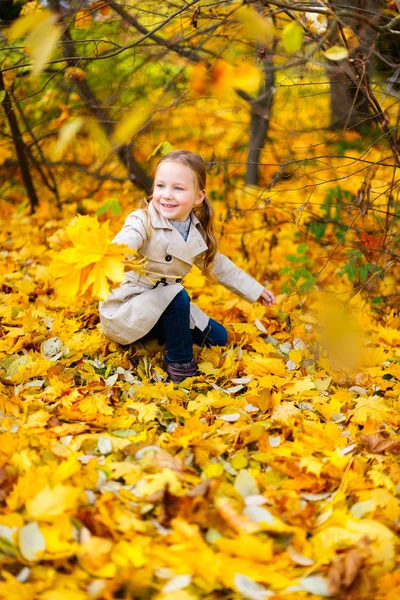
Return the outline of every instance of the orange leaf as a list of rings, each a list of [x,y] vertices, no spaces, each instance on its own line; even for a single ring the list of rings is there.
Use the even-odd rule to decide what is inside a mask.
[[[380,432],[375,433],[370,435],[364,435],[360,437],[365,446],[368,452],[378,454],[382,454],[386,452],[392,452],[396,454],[400,454],[400,439],[388,439],[385,435]]]
[[[239,513],[230,499],[220,497],[215,499],[215,506],[218,512],[221,516],[232,529],[238,533],[242,533],[249,534],[257,532],[260,528],[258,524],[252,521],[246,516]]]
[[[360,249],[363,253],[367,260],[371,262],[376,262],[379,257],[379,255],[385,241],[385,236],[375,236],[366,232],[361,231],[360,234],[360,240],[359,245]]]

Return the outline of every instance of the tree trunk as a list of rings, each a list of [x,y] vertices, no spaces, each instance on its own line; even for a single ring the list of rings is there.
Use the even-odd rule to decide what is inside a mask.
[[[2,103],[11,132],[17,155],[23,181],[25,187],[29,198],[31,212],[34,212],[38,204],[38,199],[30,172],[27,151],[24,143],[22,137],[9,94],[5,88],[2,72],[0,70],[0,92],[4,92]]]
[[[351,17],[340,16],[341,0],[333,0],[332,5],[334,11],[339,13],[341,23],[351,29],[358,37],[359,43],[356,48],[350,49],[349,56],[350,61],[345,59],[337,63],[329,61],[330,68],[328,72],[330,83],[331,111],[331,129],[340,129],[357,128],[372,123],[370,108],[368,100],[358,82],[357,72],[353,67],[353,65],[366,74],[364,81],[368,84],[372,77],[373,67],[373,61],[371,55],[377,39],[377,32],[366,23]],[[351,7],[354,11],[363,14],[378,24],[380,19],[379,12],[383,5],[379,0],[346,0],[346,8]],[[338,30],[335,40],[330,42],[343,46],[343,40]]]
[[[100,102],[96,97],[92,89],[86,81],[79,79],[75,81],[79,95],[86,102],[89,109],[102,126],[108,137],[112,135],[114,128],[111,117],[105,107],[102,107]],[[152,184],[151,179],[143,170],[133,157],[131,144],[125,144],[117,148],[117,153],[121,161],[127,169],[129,179],[143,189],[147,194],[151,194]],[[63,34],[63,52],[66,57],[73,57],[69,62],[70,65],[79,67],[80,59],[77,53],[69,30],[67,27]],[[49,4],[51,9],[56,12],[62,13],[59,0],[49,0]]]
[[[257,185],[259,178],[259,160],[261,152],[264,146],[268,131],[273,101],[275,77],[275,72],[269,68],[273,66],[273,59],[276,43],[272,43],[271,49],[265,48],[262,49],[263,55],[262,62],[264,74],[264,80],[260,90],[259,96],[254,100],[250,100],[251,108],[250,137],[247,161],[246,180],[246,185]]]

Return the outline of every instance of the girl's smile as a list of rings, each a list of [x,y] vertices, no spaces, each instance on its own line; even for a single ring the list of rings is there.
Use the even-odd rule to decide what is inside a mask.
[[[154,184],[153,197],[153,205],[165,218],[178,221],[186,221],[195,205],[201,204],[205,196],[204,192],[198,190],[195,175],[191,169],[183,163],[172,161],[167,161],[162,163],[157,170]]]

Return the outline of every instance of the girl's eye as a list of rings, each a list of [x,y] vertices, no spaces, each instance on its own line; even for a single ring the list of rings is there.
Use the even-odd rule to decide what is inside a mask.
[[[160,188],[164,186],[161,184],[156,184],[156,187]]]
[[[176,187],[177,190],[182,191],[183,191],[183,188],[179,187]]]

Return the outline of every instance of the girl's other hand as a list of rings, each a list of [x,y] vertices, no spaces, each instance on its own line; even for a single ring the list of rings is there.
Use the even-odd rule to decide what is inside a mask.
[[[258,302],[265,306],[269,306],[273,304],[275,304],[276,300],[275,297],[272,292],[264,288],[264,290],[258,300]]]

